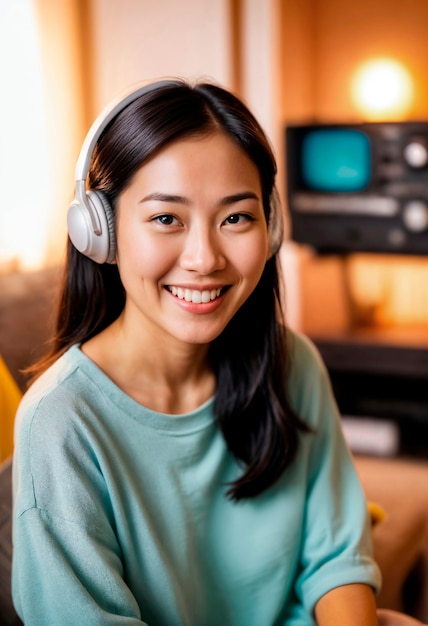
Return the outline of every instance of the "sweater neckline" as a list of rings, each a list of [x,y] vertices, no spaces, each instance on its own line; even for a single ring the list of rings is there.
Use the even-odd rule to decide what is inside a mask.
[[[97,387],[102,394],[106,395],[113,404],[123,413],[127,416],[145,425],[168,434],[178,436],[201,430],[208,427],[215,421],[213,409],[214,403],[214,395],[194,410],[188,413],[180,414],[170,414],[158,412],[148,408],[135,400],[119,387],[98,365],[82,352],[79,344],[75,344],[67,351],[72,360]]]

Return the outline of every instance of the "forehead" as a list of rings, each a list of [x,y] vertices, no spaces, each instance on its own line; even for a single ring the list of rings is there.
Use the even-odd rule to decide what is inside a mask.
[[[186,180],[196,186],[201,181],[227,185],[233,181],[253,186],[260,186],[260,175],[257,167],[244,150],[233,139],[223,132],[217,132],[208,134],[187,136],[169,143],[158,151],[151,157],[136,171],[132,182],[137,181],[148,183],[162,183],[166,185]]]

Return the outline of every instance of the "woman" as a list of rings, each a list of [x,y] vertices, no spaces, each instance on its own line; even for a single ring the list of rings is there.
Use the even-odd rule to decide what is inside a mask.
[[[379,573],[372,559],[366,504],[341,432],[337,411],[323,365],[309,340],[285,330],[280,313],[277,251],[281,240],[280,215],[275,187],[276,164],[262,128],[240,100],[219,86],[170,80],[137,89],[115,103],[98,118],[84,143],[76,170],[76,196],[68,215],[70,241],[53,350],[38,367],[39,376],[27,393],[18,412],[16,433],[13,591],[16,608],[26,624],[146,624],[157,626],[373,625],[377,623],[373,590],[379,587]]]

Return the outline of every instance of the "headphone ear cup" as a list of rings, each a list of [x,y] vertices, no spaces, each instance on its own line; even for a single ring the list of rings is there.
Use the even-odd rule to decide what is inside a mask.
[[[268,234],[270,254],[272,256],[278,252],[283,242],[284,236],[284,221],[280,199],[276,188],[274,188],[270,199],[270,211],[268,227]]]
[[[89,191],[88,196],[94,205],[96,201],[100,204],[99,209],[97,208],[105,218],[107,227],[105,233],[107,241],[106,247],[107,249],[106,258],[104,262],[108,263],[112,263],[115,261],[116,251],[115,219],[113,208],[105,194],[99,191]],[[103,238],[104,234],[102,234]]]
[[[71,241],[76,249],[87,257],[100,264],[113,262],[116,254],[116,243],[114,217],[113,210],[105,194],[99,191],[89,190],[86,195],[83,202],[77,199],[73,201],[69,208],[67,216],[68,233]]]

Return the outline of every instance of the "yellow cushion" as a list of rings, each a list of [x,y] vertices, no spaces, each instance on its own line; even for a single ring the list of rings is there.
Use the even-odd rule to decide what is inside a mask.
[[[385,519],[386,515],[385,510],[377,503],[372,501],[368,501],[368,508],[372,526],[374,526]]]
[[[0,463],[12,454],[13,450],[13,440],[14,420],[17,408],[22,396],[22,395],[15,381],[6,366],[2,358],[0,356]]]

